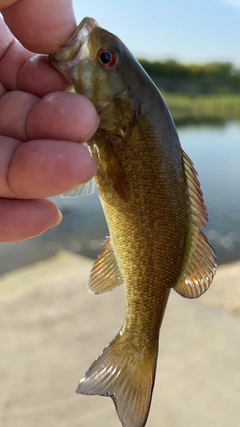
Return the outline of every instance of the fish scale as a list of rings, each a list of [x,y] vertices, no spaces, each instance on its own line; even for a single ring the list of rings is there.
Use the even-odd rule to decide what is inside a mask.
[[[200,230],[208,218],[196,172],[190,159],[182,150],[172,118],[160,92],[124,44],[116,36],[101,28],[92,18],[85,18],[67,42],[49,57],[52,63],[73,85],[76,91],[86,96],[94,103],[101,120],[98,130],[87,143],[98,168],[95,178],[100,198],[109,228],[110,236],[105,242],[105,247],[94,264],[90,276],[88,287],[91,292],[102,293],[124,283],[126,306],[124,323],[115,337],[92,364],[80,381],[77,392],[83,394],[109,396],[113,399],[120,421],[124,427],[143,427],[146,423],[150,407],[157,362],[159,333],[171,288],[186,298],[196,298],[206,291],[213,279],[216,269],[215,253]],[[86,184],[83,191],[80,187],[71,191],[70,195],[86,193]]]

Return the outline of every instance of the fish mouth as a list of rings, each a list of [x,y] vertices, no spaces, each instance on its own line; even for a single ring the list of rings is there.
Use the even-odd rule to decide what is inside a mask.
[[[88,47],[88,38],[90,34],[94,28],[98,27],[98,23],[93,18],[85,17],[77,27],[73,33],[64,45],[60,46],[55,53],[49,55],[49,59],[53,66],[59,71],[70,81],[69,77],[69,73],[67,71],[75,61],[73,60],[82,60],[87,57],[89,52]]]
[[[77,28],[79,38],[81,39],[82,38],[89,36],[89,35],[94,28],[99,26],[97,21],[92,18],[87,17],[83,19]]]

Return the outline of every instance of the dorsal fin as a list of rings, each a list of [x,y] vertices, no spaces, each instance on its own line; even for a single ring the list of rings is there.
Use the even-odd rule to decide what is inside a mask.
[[[106,245],[105,247],[98,257],[93,266],[90,275],[88,286],[89,291],[93,293],[103,293],[109,291],[115,287],[123,283],[122,277],[117,261],[116,256],[110,242],[110,238],[107,238],[104,244]]]
[[[190,229],[188,238],[186,244],[186,259],[184,263],[183,270],[177,284],[174,288],[181,295],[188,298],[194,298],[198,297],[208,289],[215,275],[217,265],[215,252],[208,242],[205,236],[200,230],[201,227],[205,227],[204,221],[208,220],[207,212],[204,203],[202,192],[200,188],[200,184],[197,178],[197,173],[192,162],[183,150],[182,155],[185,174],[185,178],[187,185],[189,194],[190,214]]]

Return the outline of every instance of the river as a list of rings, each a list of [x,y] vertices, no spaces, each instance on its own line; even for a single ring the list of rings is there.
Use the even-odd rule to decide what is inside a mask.
[[[205,233],[217,253],[218,263],[226,263],[240,259],[240,123],[230,122],[221,126],[208,126],[204,125],[179,127],[178,130],[182,146],[193,161],[198,172],[209,216],[209,221]],[[64,217],[61,225],[56,228],[50,230],[41,236],[28,241],[5,245],[0,245],[0,274],[21,266],[50,256],[60,249],[66,249],[87,256],[95,258],[101,249],[101,244],[108,232],[106,223],[96,191],[92,196],[70,199],[53,198],[63,213]]]

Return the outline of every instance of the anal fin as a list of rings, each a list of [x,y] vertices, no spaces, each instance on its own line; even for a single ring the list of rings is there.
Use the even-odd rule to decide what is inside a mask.
[[[192,237],[192,241],[190,251],[189,259],[185,266],[184,271],[177,284],[174,288],[176,292],[187,298],[196,298],[202,295],[209,287],[215,275],[217,265],[216,262],[215,252],[209,244],[206,238],[202,232],[199,229],[198,232]]]

